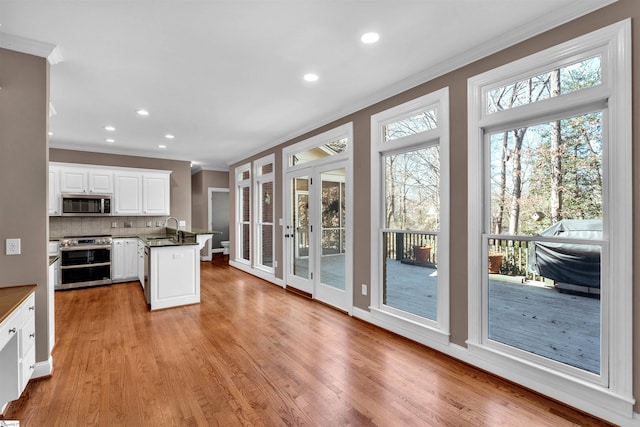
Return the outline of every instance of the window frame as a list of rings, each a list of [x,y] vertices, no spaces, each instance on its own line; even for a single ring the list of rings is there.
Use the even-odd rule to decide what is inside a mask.
[[[448,344],[450,333],[450,291],[449,286],[450,262],[449,243],[450,235],[450,196],[449,101],[449,87],[441,89],[371,116],[371,284],[371,298],[369,307],[372,318],[386,325],[389,329],[406,333],[426,343]],[[437,319],[433,320],[402,311],[383,304],[383,270],[382,261],[383,233],[387,230],[384,226],[383,220],[385,216],[385,171],[384,162],[386,156],[433,146],[440,146],[440,228],[438,232],[438,252]],[[434,108],[437,115],[437,128],[391,140],[384,140],[383,127],[391,123]]]
[[[483,367],[546,394],[577,406],[587,400],[600,407],[604,405],[626,416],[631,415],[633,406],[632,383],[632,303],[632,242],[629,230],[632,224],[631,160],[631,20],[625,20],[473,77],[468,80],[468,307],[468,347],[482,362]],[[486,280],[486,249],[484,239],[488,208],[484,202],[486,187],[487,147],[485,139],[495,129],[517,127],[519,123],[562,118],[563,114],[600,109],[604,105],[603,120],[606,124],[603,153],[604,184],[603,207],[602,282],[621,284],[617,286],[608,286],[601,299],[601,370],[599,375],[590,375],[578,369],[554,361],[540,363],[539,357],[524,357],[518,352],[487,343]],[[486,113],[486,93],[495,87],[594,55],[602,55],[602,83],[598,86],[506,110]]]
[[[253,215],[254,225],[254,243],[253,252],[254,254],[253,267],[264,271],[268,273],[273,274],[275,270],[275,222],[273,221],[275,218],[275,154],[272,153],[253,162],[254,190],[255,198],[253,202],[255,207],[255,215]],[[272,230],[272,237],[271,248],[273,259],[273,266],[268,266],[262,264],[262,248],[263,238],[262,227],[265,225],[270,225]],[[263,213],[261,200],[262,196],[262,185],[269,182],[272,182],[272,197],[270,205],[272,210],[272,223],[266,223],[262,221]],[[260,169],[267,164],[272,164],[272,171],[264,175]]]
[[[235,205],[237,214],[236,227],[236,241],[234,255],[234,261],[250,266],[253,259],[252,248],[252,238],[251,234],[252,226],[252,192],[251,184],[252,178],[252,174],[251,163],[246,163],[235,168],[234,179],[235,183],[236,195]],[[243,214],[242,210],[243,206],[242,191],[245,187],[249,189],[249,221],[243,221]],[[248,244],[249,250],[249,260],[243,258],[243,250],[244,248],[242,239],[243,233],[243,226],[249,225],[249,240]],[[244,180],[240,176],[246,172],[249,172],[249,177]]]

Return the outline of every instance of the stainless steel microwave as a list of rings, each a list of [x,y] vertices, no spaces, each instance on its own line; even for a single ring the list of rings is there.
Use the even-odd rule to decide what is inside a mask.
[[[112,196],[110,195],[82,194],[62,194],[62,216],[98,216],[100,215],[107,216],[112,214]]]

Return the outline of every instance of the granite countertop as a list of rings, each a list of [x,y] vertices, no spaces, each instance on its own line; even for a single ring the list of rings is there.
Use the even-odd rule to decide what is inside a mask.
[[[197,236],[212,234],[211,235],[223,234],[221,231],[209,230],[189,227],[187,230],[180,230],[180,238],[176,239],[175,229],[171,228],[167,228],[165,233],[141,234],[115,235],[112,236],[113,239],[122,238],[138,238],[142,240],[147,247],[185,246],[198,244]],[[49,241],[57,241],[62,237],[51,237]],[[49,263],[51,264],[56,261],[50,257]]]
[[[14,310],[36,290],[37,285],[33,284],[34,285],[12,286],[13,287],[0,288],[0,323],[4,321]]]

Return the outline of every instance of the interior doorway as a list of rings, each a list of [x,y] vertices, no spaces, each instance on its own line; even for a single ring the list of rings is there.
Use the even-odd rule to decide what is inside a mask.
[[[220,242],[229,240],[229,213],[230,209],[229,202],[229,188],[220,188],[210,187],[208,190],[208,225],[211,230],[219,231],[223,234],[215,234],[208,243],[210,254],[217,253],[223,253],[224,249]]]

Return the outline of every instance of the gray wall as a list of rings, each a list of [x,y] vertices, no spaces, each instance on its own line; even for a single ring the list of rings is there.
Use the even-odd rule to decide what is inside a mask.
[[[637,26],[640,19],[640,9],[638,0],[621,0],[609,6],[511,47],[441,76],[306,134],[231,165],[231,172],[237,166],[271,153],[275,153],[276,160],[281,161],[282,148],[351,121],[354,126],[354,218],[354,236],[353,284],[370,283],[371,266],[369,257],[370,237],[370,119],[371,115],[424,95],[446,87],[450,89],[451,190],[450,194],[451,212],[450,216],[451,234],[450,256],[453,262],[450,274],[451,342],[466,347],[468,301],[467,262],[467,79],[473,76],[627,18],[633,18],[633,135],[636,143],[640,134],[640,45],[640,31]],[[634,320],[634,394],[640,401],[640,226],[633,229],[634,239]],[[633,180],[634,194],[634,224],[640,224],[640,164],[640,149],[635,149],[633,154],[634,174]],[[367,310],[370,297],[360,295],[359,286],[354,286],[354,306]],[[281,165],[277,165],[276,199],[282,201]],[[283,265],[281,242],[277,240],[278,247],[275,255],[279,265]],[[276,218],[282,218],[281,203],[277,203]],[[232,247],[235,240],[235,230],[231,229]],[[282,268],[276,270],[277,278],[282,278]],[[231,187],[231,200],[235,200],[235,189]],[[282,235],[281,227],[276,227],[276,235]],[[640,411],[640,403],[636,403],[636,411]],[[233,219],[236,207],[231,206]]]
[[[36,362],[47,361],[49,336],[48,323],[48,295],[47,291],[48,269],[48,210],[47,206],[48,172],[48,139],[49,65],[45,59],[0,48],[0,156],[0,287],[30,284],[36,284]],[[6,256],[4,247],[6,238],[20,238],[22,253],[18,255]]]

